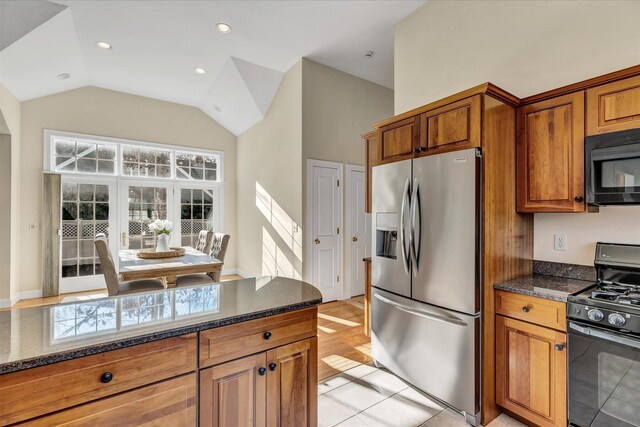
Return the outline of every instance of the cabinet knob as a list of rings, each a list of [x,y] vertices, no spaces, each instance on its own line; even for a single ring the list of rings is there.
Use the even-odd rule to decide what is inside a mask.
[[[420,148],[415,148],[414,151],[415,155],[416,154],[420,153]]]
[[[269,340],[271,338],[272,334],[272,333],[268,331],[263,334],[263,338],[266,340]]]
[[[272,363],[274,362],[270,363],[269,368],[271,371],[275,371],[277,367],[276,363]]]
[[[420,150],[423,152],[427,151],[427,147],[423,147],[425,146],[421,147],[420,146]]]
[[[576,202],[580,203],[584,201],[584,197],[582,196],[577,196],[574,198],[575,202]]]
[[[530,307],[528,306],[523,306],[522,309],[525,313],[528,313],[530,311]]]
[[[261,366],[258,370],[258,372],[260,376],[264,376],[266,373],[267,372],[266,368],[262,367]]]
[[[107,384],[105,383],[109,383],[113,378],[113,374],[110,372],[105,372],[101,375],[100,380],[101,382]]]
[[[564,347],[564,345],[562,344],[556,344],[555,347],[556,350],[559,351],[563,351]]]

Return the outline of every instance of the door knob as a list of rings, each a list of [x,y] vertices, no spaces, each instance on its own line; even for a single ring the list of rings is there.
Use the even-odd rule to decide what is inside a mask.
[[[316,238],[314,241],[314,242],[316,245],[320,244],[320,240]]]
[[[353,242],[357,242],[358,240],[359,239],[355,236],[351,238],[353,239],[352,240]]]

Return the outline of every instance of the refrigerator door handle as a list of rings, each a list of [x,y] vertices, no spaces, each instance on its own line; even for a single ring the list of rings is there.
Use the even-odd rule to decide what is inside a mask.
[[[413,272],[416,277],[419,270],[420,253],[422,241],[422,223],[421,200],[420,196],[419,183],[417,178],[414,178],[413,193],[411,199],[412,200],[411,207],[411,232],[410,239],[411,253],[414,266]],[[418,217],[418,235],[416,239],[416,214]]]
[[[407,313],[425,318],[432,320],[453,324],[459,326],[469,326],[466,322],[452,315],[446,316],[419,309],[412,307],[396,302],[381,295],[375,292],[374,297],[382,302]]]
[[[403,190],[401,210],[400,217],[400,237],[401,253],[404,269],[406,274],[409,275],[410,261],[410,255],[406,247],[405,228],[405,215],[407,207],[406,205],[409,194],[409,186],[410,182],[408,178],[405,182],[404,190]]]

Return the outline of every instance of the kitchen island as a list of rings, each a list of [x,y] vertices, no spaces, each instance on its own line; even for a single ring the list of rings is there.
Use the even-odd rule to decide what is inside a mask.
[[[89,425],[116,424],[121,425],[160,424],[176,426],[201,425],[316,425],[317,353],[317,306],[321,301],[320,291],[305,282],[285,278],[263,277],[92,300],[2,311],[0,317],[0,426],[25,422],[30,425],[56,425],[60,424]]]

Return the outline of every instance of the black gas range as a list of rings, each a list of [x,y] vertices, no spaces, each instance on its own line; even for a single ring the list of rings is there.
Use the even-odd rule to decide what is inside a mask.
[[[576,426],[640,426],[640,245],[598,243],[596,247],[595,265],[597,273],[597,281],[592,287],[568,297],[567,312],[568,358],[568,410],[570,424]]]

